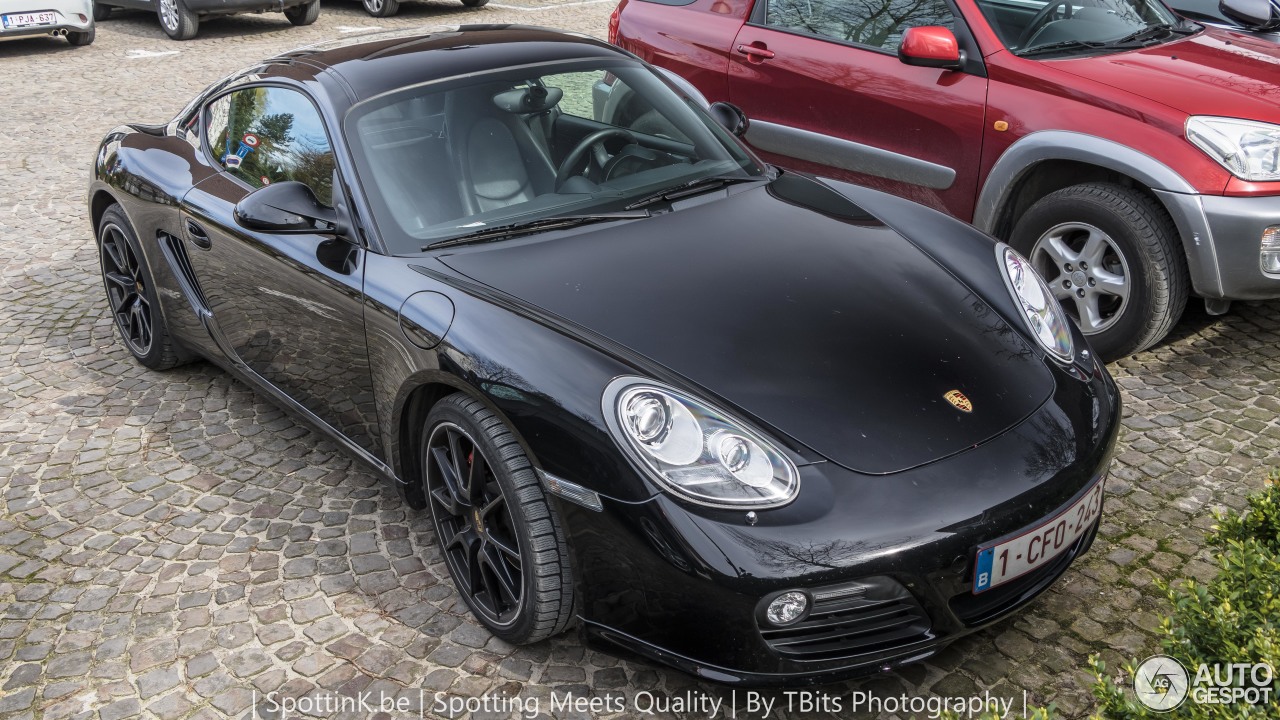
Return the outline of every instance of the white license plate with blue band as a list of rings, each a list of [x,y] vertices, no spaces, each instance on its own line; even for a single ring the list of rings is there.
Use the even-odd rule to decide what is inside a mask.
[[[1076,540],[1085,535],[1100,515],[1105,481],[1100,478],[1082,497],[1057,515],[1015,537],[978,549],[972,593],[978,594],[1024,575],[1047,564],[1068,550]]]
[[[51,25],[57,23],[57,14],[54,12],[47,11],[45,12],[27,13],[9,14],[0,16],[0,21],[5,29],[10,28],[46,25]]]

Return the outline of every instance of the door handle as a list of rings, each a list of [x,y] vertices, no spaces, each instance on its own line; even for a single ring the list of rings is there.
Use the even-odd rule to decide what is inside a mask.
[[[211,239],[201,226],[191,220],[186,220],[186,226],[187,232],[193,244],[202,249],[209,250],[212,245]]]
[[[774,58],[776,54],[772,51],[767,49],[764,43],[757,42],[750,44],[738,44],[735,50],[739,53],[748,56],[748,60],[752,62],[761,62],[764,60]]]

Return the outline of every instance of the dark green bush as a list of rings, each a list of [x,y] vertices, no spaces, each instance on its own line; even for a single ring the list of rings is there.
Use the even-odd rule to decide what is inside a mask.
[[[1162,652],[1180,661],[1194,677],[1200,664],[1267,663],[1276,669],[1280,662],[1280,562],[1280,473],[1273,472],[1265,490],[1251,497],[1246,514],[1229,513],[1218,518],[1218,525],[1207,538],[1219,567],[1217,577],[1205,584],[1188,581],[1164,588],[1173,606],[1173,613],[1161,623]],[[1097,680],[1093,692],[1100,702],[1099,717],[1109,720],[1131,720],[1163,718],[1230,720],[1249,718],[1280,718],[1280,685],[1274,682],[1270,702],[1261,707],[1244,704],[1200,705],[1189,698],[1176,711],[1159,713],[1140,705],[1132,691],[1132,679],[1137,661],[1126,662],[1120,683],[1107,674],[1105,664],[1095,658],[1090,659]]]

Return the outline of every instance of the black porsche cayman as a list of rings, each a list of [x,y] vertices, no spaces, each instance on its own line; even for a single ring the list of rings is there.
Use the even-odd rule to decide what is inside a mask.
[[[117,127],[102,142],[88,196],[109,306],[127,349],[148,368],[163,369],[198,356],[214,361],[314,424],[397,484],[407,502],[433,518],[440,552],[464,601],[492,633],[517,644],[547,638],[579,618],[581,633],[716,681],[758,684],[814,683],[922,659],[946,642],[1015,610],[1054,582],[1094,539],[1120,410],[1116,387],[1022,257],[964,224],[902,199],[764,166],[735,137],[748,123],[731,105],[709,106],[633,56],[586,37],[515,26],[476,26],[374,36],[301,50],[250,67],[210,87],[167,124]]]

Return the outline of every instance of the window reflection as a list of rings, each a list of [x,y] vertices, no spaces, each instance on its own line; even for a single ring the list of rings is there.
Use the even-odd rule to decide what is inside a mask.
[[[945,0],[770,0],[767,9],[766,24],[858,44],[895,51],[901,42],[903,32],[912,27],[940,25],[950,28],[954,26],[954,17]]]
[[[332,205],[332,178],[334,159],[319,113],[308,99],[298,91],[275,87],[251,87],[232,92],[214,101],[207,109],[206,136],[209,150],[224,169],[255,188],[280,181],[299,181],[309,186],[323,204]]]

